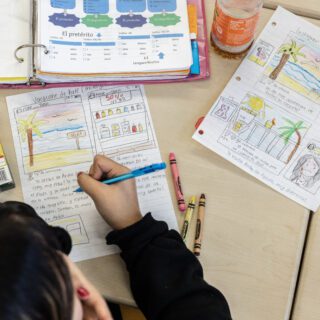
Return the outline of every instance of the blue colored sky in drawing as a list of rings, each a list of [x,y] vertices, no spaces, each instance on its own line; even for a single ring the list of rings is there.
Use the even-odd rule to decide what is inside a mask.
[[[37,112],[34,120],[40,120],[43,122],[39,127],[43,137],[40,137],[34,133],[33,135],[34,145],[34,154],[50,152],[55,151],[72,150],[76,149],[76,144],[75,139],[68,139],[68,133],[80,130],[87,130],[87,127],[83,110],[83,105],[80,103],[59,104],[42,107],[19,115],[17,118],[26,119],[30,113]],[[80,147],[83,149],[91,148],[91,144],[89,136],[80,138]],[[24,156],[28,156],[28,144],[26,142],[22,144],[22,152]]]

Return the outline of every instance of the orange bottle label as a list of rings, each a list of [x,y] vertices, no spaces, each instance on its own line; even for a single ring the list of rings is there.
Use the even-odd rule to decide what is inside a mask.
[[[212,33],[219,42],[224,45],[231,46],[241,46],[253,41],[256,25],[259,17],[259,13],[258,13],[251,17],[247,18],[235,18],[230,16],[223,12],[217,1],[216,2],[214,13],[214,17],[212,27]]]

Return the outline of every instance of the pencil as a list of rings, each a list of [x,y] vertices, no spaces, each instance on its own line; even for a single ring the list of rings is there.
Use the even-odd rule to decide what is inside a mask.
[[[196,256],[200,256],[201,249],[201,245],[203,233],[204,218],[205,212],[206,198],[204,194],[201,194],[198,207],[197,220],[196,230],[194,248],[194,253]]]

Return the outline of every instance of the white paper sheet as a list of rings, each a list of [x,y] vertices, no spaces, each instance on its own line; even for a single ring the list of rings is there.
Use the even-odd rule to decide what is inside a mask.
[[[226,87],[208,113],[203,122],[194,134],[193,138],[284,195],[311,210],[316,210],[320,203],[320,29],[308,22],[279,7]]]
[[[167,70],[188,70],[192,62],[187,7],[187,0],[137,0],[133,1],[119,0],[114,1],[102,0],[97,1],[77,0],[55,1],[40,1],[38,9],[39,23],[38,33],[39,37],[39,42],[47,46],[50,52],[46,56],[41,49],[40,56],[40,64],[39,69],[44,72],[49,72],[69,74],[82,73],[110,73],[149,72]]]
[[[80,171],[88,171],[96,153],[105,154],[132,169],[142,167],[153,163],[162,162],[143,86],[134,85],[121,87],[82,87],[45,90],[7,97],[7,101],[23,192],[25,202],[33,206],[44,219],[51,224],[63,227],[71,234],[74,244],[71,256],[75,262],[117,252],[119,248],[105,245],[105,237],[110,229],[96,211],[92,201],[85,193],[73,193],[77,187],[76,174]],[[151,211],[156,219],[165,220],[171,228],[178,228],[164,171],[137,178],[137,188],[140,207],[143,214]]]

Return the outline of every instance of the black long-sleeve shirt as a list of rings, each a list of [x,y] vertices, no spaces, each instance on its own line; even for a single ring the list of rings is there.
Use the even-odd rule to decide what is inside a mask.
[[[117,244],[122,250],[121,256],[125,262],[129,273],[132,292],[137,304],[148,320],[230,320],[231,316],[227,302],[221,292],[204,281],[202,268],[197,258],[187,248],[178,232],[169,229],[165,222],[157,221],[148,213],[143,219],[133,225],[118,231],[112,231],[107,237],[107,244]]]

